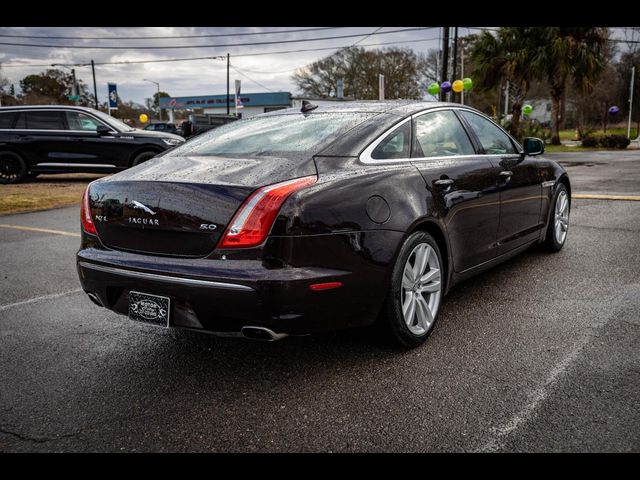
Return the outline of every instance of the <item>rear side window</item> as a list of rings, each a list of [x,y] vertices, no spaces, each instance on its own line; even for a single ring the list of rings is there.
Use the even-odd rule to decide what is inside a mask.
[[[380,160],[387,159],[408,159],[410,156],[410,148],[411,126],[411,122],[405,122],[405,124],[393,131],[375,148],[371,154],[371,158]]]
[[[466,111],[462,111],[462,116],[467,120],[478,137],[483,148],[486,154],[514,154],[518,153],[515,148],[508,135],[490,121],[476,114]]]
[[[412,157],[417,158],[464,155],[474,155],[475,153],[473,146],[465,130],[453,111],[448,110],[428,113],[418,116],[415,120],[415,139]]]
[[[26,113],[26,129],[47,130],[64,130],[65,126],[63,121],[62,112],[52,111],[30,111],[23,113],[23,117]]]
[[[15,113],[13,112],[3,112],[1,113],[0,114],[0,129],[9,129],[13,128],[13,124],[15,117]]]
[[[294,114],[261,116],[230,123],[210,131],[172,150],[172,155],[267,155],[278,153],[312,152],[331,141],[373,115],[369,113],[341,113]]]

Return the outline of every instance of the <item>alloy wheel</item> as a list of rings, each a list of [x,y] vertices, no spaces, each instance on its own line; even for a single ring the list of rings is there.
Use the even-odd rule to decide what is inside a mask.
[[[400,291],[400,301],[405,322],[410,332],[416,335],[421,335],[430,330],[437,314],[441,299],[442,288],[441,275],[441,269],[437,254],[428,243],[420,243],[412,251],[407,260],[403,271],[402,284]]]
[[[567,236],[569,215],[569,202],[567,193],[563,189],[559,194],[556,201],[555,210],[555,218],[554,231],[557,243],[561,245],[563,244]]]

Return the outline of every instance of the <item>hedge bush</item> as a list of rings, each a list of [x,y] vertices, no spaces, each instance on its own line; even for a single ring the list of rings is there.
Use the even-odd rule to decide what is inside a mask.
[[[622,135],[606,135],[602,136],[588,136],[582,139],[582,147],[588,147],[592,148],[597,147],[609,148],[622,149],[626,149],[629,144],[630,144],[630,140],[626,136]]]

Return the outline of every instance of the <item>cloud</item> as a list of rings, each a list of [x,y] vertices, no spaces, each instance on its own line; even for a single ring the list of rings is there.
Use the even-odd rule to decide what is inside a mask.
[[[93,59],[95,63],[225,55],[231,53],[231,64],[243,72],[244,76],[231,68],[230,80],[241,79],[246,93],[266,91],[263,87],[253,82],[251,78],[274,91],[289,91],[295,94],[296,88],[289,78],[294,70],[332,53],[332,50],[253,56],[235,56],[243,54],[287,50],[308,49],[329,47],[336,48],[353,44],[378,27],[341,27],[337,29],[273,34],[261,34],[261,32],[277,30],[293,30],[314,27],[159,27],[137,28],[126,27],[112,28],[64,27],[0,27],[0,34],[11,35],[65,36],[78,37],[98,37],[102,39],[60,39],[0,37],[0,42],[57,45],[53,48],[0,45],[0,63],[10,65],[21,64],[88,63]],[[108,82],[117,83],[119,94],[123,99],[142,103],[156,91],[156,85],[142,80],[146,78],[160,83],[160,89],[174,96],[218,94],[226,92],[226,60],[208,60],[122,65],[100,65],[95,68],[99,99],[106,100]],[[410,42],[397,45],[423,51],[438,46],[437,29],[395,33],[369,37],[358,45],[391,42]],[[267,45],[216,47],[201,47],[201,45],[230,44],[315,38],[362,33],[362,37]],[[47,67],[5,66],[2,73],[17,87],[20,79],[29,74],[44,71]],[[132,47],[124,50],[78,49],[63,48],[68,45],[87,46],[125,45]],[[92,88],[91,67],[76,67],[76,75]],[[165,50],[143,50],[135,47],[148,45],[161,46],[187,45],[192,48]],[[227,34],[220,37],[178,39],[169,37],[180,35],[204,35]],[[153,37],[167,37],[158,39],[121,39],[130,36]],[[226,36],[235,33],[255,33],[259,34],[246,36]],[[403,27],[384,27],[382,31],[394,30]]]

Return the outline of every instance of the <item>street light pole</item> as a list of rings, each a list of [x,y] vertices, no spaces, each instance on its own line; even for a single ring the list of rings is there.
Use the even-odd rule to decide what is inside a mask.
[[[160,89],[159,82],[156,82],[152,80],[147,79],[143,79],[143,81],[146,81],[155,84],[157,87],[157,98],[159,113],[159,119],[162,120],[162,111],[160,107],[160,96],[159,98]]]
[[[230,100],[229,81],[230,57],[229,53],[227,53],[227,99],[226,103],[227,105],[226,112],[228,116],[230,113],[230,109],[229,104]]]

